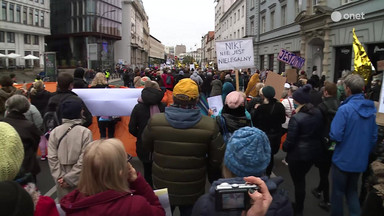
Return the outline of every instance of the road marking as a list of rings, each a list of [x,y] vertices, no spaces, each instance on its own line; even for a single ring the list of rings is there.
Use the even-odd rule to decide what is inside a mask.
[[[48,192],[44,194],[44,196],[48,196],[51,197],[56,191],[56,186],[53,186]]]

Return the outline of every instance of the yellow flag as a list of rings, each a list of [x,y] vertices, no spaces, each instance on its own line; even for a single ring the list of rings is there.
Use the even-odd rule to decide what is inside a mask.
[[[371,76],[371,71],[372,67],[371,66],[371,62],[363,46],[362,46],[355,33],[355,29],[353,27],[353,39],[354,59],[354,72],[352,73],[359,74],[364,80],[366,85],[368,82],[370,74]]]

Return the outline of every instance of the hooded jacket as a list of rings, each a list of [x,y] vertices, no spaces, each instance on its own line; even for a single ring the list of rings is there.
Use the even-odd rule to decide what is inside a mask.
[[[136,181],[130,183],[130,188],[133,192],[119,192],[112,190],[105,191],[89,196],[85,196],[78,191],[77,189],[62,198],[60,202],[61,207],[65,212],[67,216],[81,216],[85,215],[102,216],[129,215],[152,216],[165,216],[165,212],[156,196],[149,185],[145,181],[143,177],[138,173]]]
[[[323,117],[321,111],[309,103],[303,106],[299,111],[299,112],[292,116],[289,122],[287,136],[286,140],[283,144],[283,150],[287,152],[287,156],[286,158],[287,162],[292,161],[318,161],[323,155],[323,148],[322,144],[324,125]]]
[[[211,86],[212,86],[210,95],[211,97],[214,96],[221,95],[222,93],[222,85],[223,85],[221,81],[218,79],[214,79],[213,81],[212,79]]]
[[[203,82],[202,78],[198,75],[196,71],[194,71],[192,75],[189,77],[193,80],[200,86],[204,83]]]
[[[136,104],[132,111],[130,118],[129,127],[129,132],[137,138],[136,143],[136,152],[140,160],[146,162],[150,162],[151,160],[150,156],[150,152],[143,150],[142,139],[141,137],[144,129],[147,124],[150,117],[150,109],[152,105],[157,105],[160,111],[160,112],[164,112],[165,106],[161,101],[164,95],[164,92],[154,88],[147,87],[142,90],[141,94],[141,98],[138,99],[138,104]]]
[[[193,205],[198,198],[205,193],[206,174],[208,171],[208,177],[216,174],[216,170],[219,170],[224,156],[225,146],[217,124],[211,117],[206,116],[202,116],[199,109],[185,109],[174,107],[165,107],[165,113],[155,114],[149,121],[147,126],[144,130],[142,137],[142,141],[145,148],[149,151],[153,152],[153,168],[152,170],[153,184],[156,189],[163,188],[168,188],[170,201],[171,205]]]
[[[32,104],[38,109],[42,117],[43,117],[45,113],[48,110],[46,110],[48,103],[49,100],[52,94],[52,93],[46,90],[42,90],[44,91],[39,91],[34,94],[32,94],[30,95],[31,103]]]
[[[373,101],[364,99],[364,94],[354,94],[347,98],[340,106],[331,124],[330,135],[330,139],[337,142],[332,159],[332,162],[341,170],[347,172],[364,172],[368,165],[368,158],[370,153],[375,145],[377,138],[378,129],[375,121],[376,117],[376,110]]]
[[[225,182],[231,184],[244,184],[245,182],[242,177],[235,177],[237,178],[220,179],[214,182],[211,186],[208,193],[199,198],[195,204],[192,213],[193,216],[237,216],[241,215],[241,211],[235,211],[237,210],[229,211],[217,211],[215,208],[215,191],[217,186]],[[287,195],[282,193],[281,191],[278,191],[278,187],[283,181],[282,177],[277,177],[269,179],[263,177],[262,179],[264,180],[273,198],[272,202],[265,216],[289,216],[293,215],[293,210],[290,202]]]

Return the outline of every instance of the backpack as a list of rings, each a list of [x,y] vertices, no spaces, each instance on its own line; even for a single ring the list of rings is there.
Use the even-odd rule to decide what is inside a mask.
[[[60,109],[61,103],[72,96],[72,95],[69,94],[62,98],[54,98],[56,99],[55,101],[51,98],[48,103],[48,111],[44,114],[43,119],[43,131],[48,141],[50,132],[56,127],[62,123],[61,120]]]
[[[169,75],[167,75],[166,79],[166,83],[167,85],[171,85],[172,79],[171,81],[171,76]]]
[[[60,125],[60,122],[58,117],[56,111],[49,111],[45,113],[43,119],[43,124],[44,134],[48,141],[49,138],[49,135],[52,130],[59,125]]]

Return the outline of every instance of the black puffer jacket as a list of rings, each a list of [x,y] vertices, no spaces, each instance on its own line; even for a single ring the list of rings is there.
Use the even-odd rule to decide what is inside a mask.
[[[316,108],[311,104],[306,104],[301,108],[299,112],[291,117],[288,127],[287,138],[283,145],[283,150],[287,152],[287,156],[286,159],[288,163],[292,160],[301,161],[315,161],[319,160],[322,156],[323,150],[323,145],[322,147],[324,124],[323,117],[321,111],[317,108]]]
[[[50,98],[52,95],[52,93],[46,90],[42,90],[44,91],[40,91],[33,93],[31,93],[30,97],[31,101],[31,105],[32,103],[39,111],[42,117],[45,113],[47,108],[48,102]]]
[[[139,97],[138,101],[131,113],[129,125],[129,132],[137,138],[136,145],[136,152],[140,160],[144,162],[150,162],[150,153],[144,150],[143,148],[141,135],[147,123],[150,118],[150,107],[153,105],[157,105],[160,111],[160,112],[164,112],[165,106],[161,101],[164,95],[164,92],[154,88],[144,88],[141,93],[141,100]]]
[[[257,109],[253,110],[252,115],[252,121],[254,126],[265,132],[269,139],[271,147],[272,153],[275,154],[278,152],[280,146],[282,133],[282,124],[286,121],[285,108],[283,105],[274,98],[271,98],[269,104],[262,104],[257,107]]]
[[[23,114],[18,112],[10,112],[6,117],[0,120],[8,123],[15,128],[19,135],[23,143],[24,149],[24,159],[22,165],[22,169],[23,174],[28,173],[32,173],[30,174],[37,175],[40,171],[40,167],[36,157],[38,146],[40,140],[41,132],[31,121],[27,120]]]

